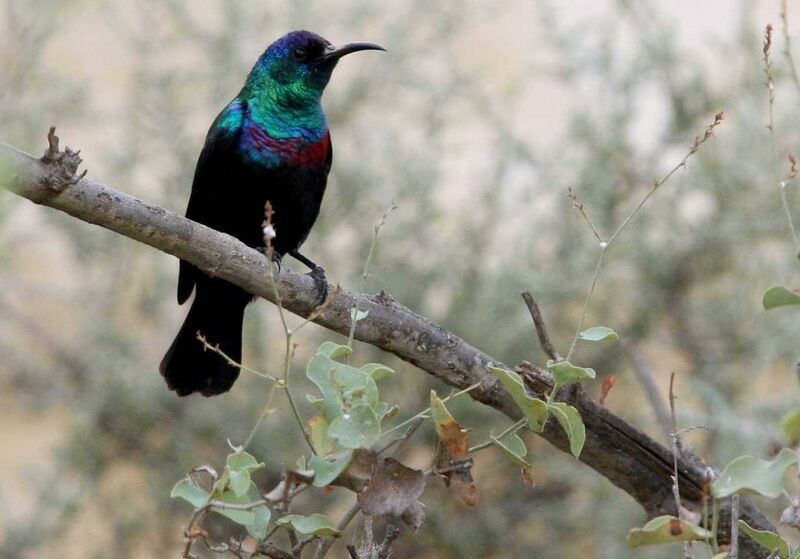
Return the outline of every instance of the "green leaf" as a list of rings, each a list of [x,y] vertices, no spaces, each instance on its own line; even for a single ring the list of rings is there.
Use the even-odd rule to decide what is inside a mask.
[[[629,547],[635,547],[684,541],[703,540],[711,538],[712,534],[708,531],[672,516],[665,515],[654,518],[641,528],[631,529],[627,535],[626,542]]]
[[[309,404],[320,414],[325,414],[326,412],[325,404],[325,400],[321,398],[317,398],[310,394],[306,394],[306,399]]]
[[[618,334],[613,329],[603,326],[595,326],[597,327],[592,327],[579,333],[579,339],[592,342],[609,341],[615,341],[619,339]]]
[[[376,441],[380,435],[380,420],[371,406],[365,403],[356,405],[335,419],[331,423],[328,429],[328,435],[338,440],[343,447],[352,449],[359,448],[366,448]]]
[[[776,552],[779,557],[783,559],[789,559],[791,555],[790,545],[776,533],[764,530],[758,530],[751,527],[743,520],[739,520],[738,524],[741,530],[755,541],[761,546],[773,554]]]
[[[784,440],[788,446],[796,446],[799,441],[800,443],[800,408],[796,408],[789,411],[781,418],[781,426],[783,433]]]
[[[332,359],[351,354],[353,350],[348,346],[339,344],[329,341],[325,341],[318,347],[318,354],[322,354]]]
[[[297,532],[304,535],[310,535],[326,537],[339,537],[342,533],[335,528],[329,519],[324,515],[317,513],[307,516],[292,514],[286,515],[277,520],[276,524],[280,526],[289,525]]]
[[[210,498],[210,494],[199,486],[187,475],[185,478],[177,482],[173,487],[170,493],[170,498],[180,498],[190,503],[196,510],[208,504]]]
[[[369,363],[360,367],[360,369],[370,375],[375,382],[392,376],[397,372],[393,369],[380,363]]]
[[[328,434],[329,424],[323,416],[319,415],[309,420],[310,434],[313,447],[318,455],[325,456],[332,452],[336,444]]]
[[[271,516],[271,510],[266,506],[264,505],[253,509],[254,517],[254,522],[245,526],[248,532],[254,539],[261,540],[265,538],[267,534],[267,530]]]
[[[431,417],[436,425],[439,426],[448,422],[455,422],[454,418],[447,409],[443,401],[438,396],[434,390],[430,390],[430,401]]]
[[[348,450],[328,458],[324,458],[314,455],[309,462],[309,466],[315,473],[313,485],[317,487],[324,487],[328,485],[332,482],[343,472],[350,462],[352,458],[353,450]]]
[[[229,488],[239,497],[245,496],[249,490],[251,480],[249,472],[246,470],[231,470],[229,473]]]
[[[265,467],[265,464],[257,461],[252,455],[242,450],[229,454],[226,460],[226,466],[230,471],[239,470],[244,470],[248,472],[252,472]]]
[[[549,360],[546,365],[553,375],[554,383],[554,393],[560,387],[569,384],[579,382],[585,379],[595,379],[596,373],[593,369],[578,367],[567,361],[562,361],[556,362]]]
[[[331,379],[338,386],[341,391],[342,397],[347,401],[363,400],[370,405],[375,405],[378,401],[378,391],[376,383],[371,376],[362,370],[349,365],[337,363],[335,367],[331,370]]]
[[[550,410],[561,425],[568,437],[570,442],[570,449],[575,458],[579,457],[585,442],[585,427],[579,412],[571,405],[561,402],[555,402],[548,405]]]
[[[740,456],[729,463],[724,469],[713,485],[714,496],[719,499],[741,491],[752,491],[771,498],[780,496],[784,489],[783,478],[785,471],[789,466],[798,462],[798,455],[791,449],[783,448],[777,456],[771,461],[767,461],[751,456]]]
[[[497,376],[503,386],[510,394],[513,399],[525,416],[531,429],[537,432],[541,432],[548,417],[548,407],[545,401],[528,395],[522,380],[517,373],[500,368],[489,366],[488,368]]]
[[[369,310],[357,310],[354,306],[350,312],[351,320],[358,322],[366,318],[369,314]]]
[[[306,373],[307,378],[316,384],[322,395],[324,415],[328,421],[332,421],[342,413],[343,402],[341,394],[331,378],[331,370],[337,364],[327,356],[321,353],[317,353],[308,363]]]
[[[211,509],[235,522],[244,526],[252,525],[256,523],[255,513],[251,510],[245,510],[229,509],[215,506]],[[220,496],[219,501],[228,504],[233,504],[244,505],[252,502],[248,495],[239,496],[231,490],[225,492]],[[253,484],[254,493],[257,495],[258,493]]]
[[[767,310],[782,306],[791,305],[796,305],[800,304],[800,294],[790,290],[783,286],[772,286],[764,293],[762,303],[764,308]]]
[[[330,423],[342,414],[345,402],[365,402],[372,406],[376,405],[378,401],[378,389],[371,375],[364,371],[351,366],[333,360],[322,353],[318,353],[308,362],[306,376],[316,384],[322,394],[324,402],[324,415]]]
[[[523,458],[527,455],[527,449],[523,440],[517,434],[513,433],[499,439],[490,434],[490,439],[495,446],[510,460],[521,468],[528,469],[533,466]]]

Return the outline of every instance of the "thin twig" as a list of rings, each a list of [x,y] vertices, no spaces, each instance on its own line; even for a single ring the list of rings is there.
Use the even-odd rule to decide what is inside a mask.
[[[359,313],[361,301],[365,289],[368,272],[377,242],[378,236],[381,229],[385,224],[390,213],[397,209],[397,204],[393,201],[389,209],[384,212],[381,218],[374,228],[369,250],[364,266],[358,294],[355,305],[352,311],[350,331],[347,344],[352,350],[355,333],[356,325],[359,319],[358,313]]]
[[[345,514],[337,525],[337,530],[342,533],[361,509],[359,504],[356,501]],[[312,559],[322,559],[326,554],[335,541],[335,538],[327,537],[320,540],[319,544],[315,553]]]
[[[740,498],[738,494],[734,494],[731,498],[731,520],[730,543],[729,559],[739,559],[739,548],[738,535],[739,529],[738,524],[740,504]]]
[[[579,201],[577,194],[570,186],[568,189],[568,197],[574,209],[578,210],[590,228],[594,235],[601,244],[605,242],[598,230],[586,212],[584,204]]]
[[[540,309],[536,301],[529,292],[525,291],[520,293],[527,306],[534,324],[541,347],[548,357],[554,361],[559,361],[563,360],[552,344]]]
[[[522,428],[527,424],[527,419],[523,418],[510,426],[494,438],[497,440],[501,440],[505,437],[520,430]],[[466,451],[469,453],[474,453],[484,449],[494,444],[494,440],[489,440],[471,447]]]
[[[623,337],[620,341],[623,350],[631,363],[631,367],[639,383],[644,391],[649,403],[655,414],[658,422],[667,440],[671,437],[672,430],[669,411],[663,400],[663,396],[659,390],[655,380],[654,374],[649,365],[645,360],[636,344],[627,337]]]
[[[267,268],[275,299],[275,304],[278,308],[280,320],[284,331],[285,343],[283,376],[281,380],[281,385],[286,394],[292,413],[306,443],[313,455],[317,453],[292,395],[290,387],[290,367],[294,349],[292,342],[292,332],[287,323],[279,290],[275,279],[273,263],[275,255],[272,239],[274,235],[272,220],[274,213],[271,203],[267,201],[264,208],[265,220],[263,224],[265,241],[268,264]]]
[[[392,440],[376,452],[378,454],[382,454],[397,443],[399,445],[391,455],[396,456],[400,454],[402,449],[403,443],[407,442],[424,422],[428,418],[422,417],[418,417],[410,426],[403,435]]]
[[[201,342],[205,349],[216,353],[226,360],[227,363],[232,366],[274,382],[278,382],[278,379],[268,373],[264,373],[245,366],[233,359],[224,352],[221,349],[218,344],[213,345],[209,343],[206,337],[199,330],[196,334],[196,338]]]
[[[601,253],[598,259],[589,290],[585,299],[580,319],[575,333],[566,357],[567,362],[570,360],[577,344],[581,332],[582,332],[588,312],[588,309],[592,299],[604,260],[609,245],[605,243],[601,243]]]
[[[584,325],[588,310],[606,253],[622,232],[647,202],[657,191],[662,186],[680,169],[686,168],[689,158],[700,150],[700,146],[713,137],[715,128],[721,124],[724,119],[724,113],[721,111],[716,114],[713,122],[706,126],[702,135],[695,137],[694,141],[685,156],[660,179],[655,181],[650,189],[634,209],[623,221],[607,241],[600,241],[601,253],[598,260],[589,290],[584,303],[580,320],[568,352],[566,359],[570,360]]]
[[[791,36],[789,31],[788,18],[788,4],[787,0],[782,0],[781,5],[781,10],[780,14],[785,44],[784,53],[788,61],[793,82],[799,94],[800,94],[800,78],[793,57],[791,47]]]
[[[674,392],[674,384],[675,374],[673,371],[670,376],[669,393],[669,398],[671,414],[671,430],[673,461],[673,474],[672,478],[673,484],[672,489],[676,504],[676,516],[683,521],[683,507],[681,501],[678,479],[678,466],[680,443],[680,434],[677,429],[676,422],[676,408],[675,404],[676,396]],[[687,541],[683,545],[684,555],[685,559],[692,559],[691,543]]]
[[[431,408],[429,407],[386,431],[380,435],[382,437],[402,428],[420,418],[427,418]],[[442,403],[446,403],[449,400],[471,391],[479,387],[484,381],[480,381],[466,388],[452,394],[442,399]]]
[[[773,160],[774,179],[777,184],[782,205],[788,224],[794,248],[795,254],[800,253],[800,243],[786,193],[787,180],[781,178],[779,159],[774,127],[774,114],[775,88],[772,70],[771,52],[773,27],[769,23],[765,29],[762,47],[765,81],[765,86],[768,92],[769,121],[767,127],[769,134]],[[784,32],[788,37],[788,23],[784,20]],[[786,16],[784,3],[782,14],[782,19]],[[793,73],[795,67],[792,62]],[[791,59],[790,50],[788,55]]]

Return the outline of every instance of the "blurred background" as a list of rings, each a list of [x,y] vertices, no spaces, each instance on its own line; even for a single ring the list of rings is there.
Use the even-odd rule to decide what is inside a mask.
[[[386,46],[389,53],[348,58],[339,65],[325,96],[336,154],[322,214],[304,249],[337,283],[356,289],[375,223],[394,200],[399,206],[382,232],[367,289],[382,290],[505,362],[544,361],[519,292],[529,289],[542,305],[557,347],[565,353],[575,328],[600,247],[565,195],[574,187],[598,227],[609,235],[658,177],[679,161],[716,112],[724,108],[727,118],[710,142],[648,203],[609,254],[586,324],[614,327],[624,343],[580,346],[575,360],[598,371],[600,379],[586,388],[594,394],[609,374],[618,379],[605,405],[664,443],[667,437],[651,400],[665,403],[670,371],[677,373],[679,427],[706,425],[687,438],[699,455],[718,466],[743,453],[765,456],[780,438],[779,417],[797,403],[798,314],[791,310],[762,311],[760,296],[772,283],[798,284],[797,266],[774,181],[760,40],[766,22],[775,23],[776,137],[781,158],[798,147],[799,99],[784,56],[778,0],[636,1],[410,0],[388,4],[361,0],[278,2],[214,0],[139,2],[116,0],[0,0],[0,139],[37,155],[44,150],[47,127],[56,124],[63,143],[81,149],[90,177],[175,211],[184,211],[196,159],[210,122],[240,87],[253,62],[270,42],[290,29],[309,28],[336,42],[366,39]],[[169,488],[191,467],[205,463],[221,466],[230,441],[242,442],[259,414],[269,386],[246,373],[224,397],[179,399],[167,390],[156,366],[187,311],[175,303],[176,259],[119,236],[0,191],[0,557],[177,557],[190,507],[169,498]],[[630,550],[623,545],[627,530],[646,521],[635,501],[593,471],[527,433],[537,488],[526,489],[516,470],[491,450],[478,454],[474,473],[482,499],[470,510],[433,480],[425,496],[429,519],[417,535],[400,537],[394,557],[660,558],[676,556],[676,549]],[[402,418],[425,408],[430,387],[449,392],[413,367],[358,343],[355,362],[384,361],[400,373],[383,384],[384,400],[400,405]],[[297,458],[299,436],[282,401],[280,410],[268,418],[250,450],[268,465],[260,480],[267,487]],[[275,307],[262,301],[248,307],[244,363],[269,372],[281,366],[283,339]],[[462,398],[452,409],[477,442],[509,423],[498,414]],[[299,395],[305,391],[302,366],[322,340],[343,338],[312,325],[299,334],[295,369]],[[432,431],[420,432],[406,461],[419,467],[431,463]],[[316,503],[336,518],[349,504],[336,490]],[[789,2],[789,27],[800,31],[800,3]],[[788,190],[796,214],[800,212],[794,184]],[[223,537],[230,524],[209,526]],[[760,503],[774,517],[778,504]],[[656,386],[648,397],[641,378]]]

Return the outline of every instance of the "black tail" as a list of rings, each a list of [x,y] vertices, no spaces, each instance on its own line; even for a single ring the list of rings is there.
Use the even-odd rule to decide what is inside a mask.
[[[245,307],[252,297],[241,289],[221,280],[206,279],[197,283],[195,298],[182,327],[164,357],[159,368],[170,389],[182,397],[198,391],[206,397],[228,392],[239,375],[239,368],[229,364],[227,360],[217,353],[206,349],[196,335],[199,331],[211,346],[216,346],[234,361],[241,362],[242,344],[242,324]]]

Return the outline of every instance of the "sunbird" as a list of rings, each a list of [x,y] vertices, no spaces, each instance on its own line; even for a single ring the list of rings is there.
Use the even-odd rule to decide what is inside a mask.
[[[197,163],[185,217],[236,237],[249,246],[271,253],[279,266],[282,257],[287,254],[309,267],[321,302],[328,293],[324,269],[298,252],[318,216],[332,162],[332,145],[326,117],[321,104],[321,97],[340,58],[351,53],[368,50],[386,50],[376,44],[356,42],[336,47],[320,36],[308,31],[294,31],[278,39],[267,48],[251,70],[240,92],[220,113],[210,127]],[[253,295],[226,281],[208,275],[181,259],[177,291],[178,304],[183,304],[194,290],[195,296],[183,325],[165,355],[159,368],[170,389],[182,397],[197,392],[205,396],[213,396],[230,390],[240,370],[217,352],[207,350],[198,338],[198,332],[234,362],[241,363],[243,314]],[[267,201],[273,210],[271,250],[266,250],[263,226]]]

